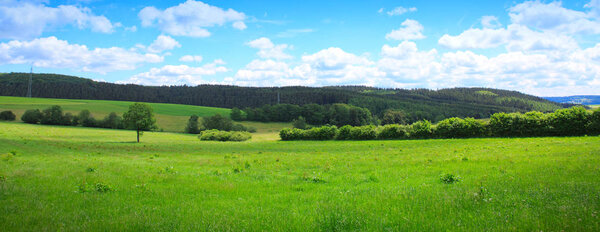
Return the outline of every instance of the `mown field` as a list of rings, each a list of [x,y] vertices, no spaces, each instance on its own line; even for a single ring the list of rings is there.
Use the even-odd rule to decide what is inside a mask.
[[[134,102],[120,101],[91,100],[56,99],[46,98],[34,98],[14,97],[0,96],[0,111],[7,110],[12,110],[17,116],[17,120],[20,120],[21,115],[28,109],[38,109],[42,110],[54,105],[60,105],[65,112],[69,112],[75,115],[85,109],[89,110],[96,119],[101,119],[111,112],[116,112],[120,114],[128,110],[128,107]],[[193,113],[201,117],[219,114],[229,117],[231,109],[198,106],[174,104],[156,103],[147,103],[153,108],[157,121],[157,126],[165,131],[174,132],[182,132],[186,125],[187,121]],[[270,123],[248,122],[242,122],[243,125],[255,127],[259,133],[271,133],[276,132],[285,127],[289,127],[290,123]]]
[[[144,133],[141,144],[133,143],[135,135],[133,131],[36,125],[0,122],[0,227],[2,231],[284,231],[560,231],[600,231],[600,137],[541,138],[386,141],[293,141],[201,142],[195,136],[175,133]],[[445,173],[460,176],[460,181],[450,184],[443,183],[439,177]]]

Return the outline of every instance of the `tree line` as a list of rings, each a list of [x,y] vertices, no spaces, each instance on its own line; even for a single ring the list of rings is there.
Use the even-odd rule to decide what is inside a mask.
[[[380,119],[387,110],[402,110],[411,121],[426,120],[436,122],[449,117],[461,117],[488,118],[491,114],[499,112],[525,112],[534,110],[544,112],[549,112],[565,106],[541,98],[512,91],[482,88],[457,88],[436,90],[420,89],[389,89],[360,86],[342,86],[315,88],[311,87],[245,87],[221,85],[175,86],[146,86],[98,82],[83,78],[53,74],[34,74],[32,93],[33,97],[103,100],[113,100],[185,104],[229,108],[260,108],[266,105],[276,105],[282,103],[303,106],[308,104],[329,105],[340,103],[365,108]],[[27,90],[29,73],[8,73],[0,75],[0,95],[9,96],[25,96]]]
[[[523,114],[519,113],[497,113],[492,115],[489,121],[477,120],[473,118],[460,118],[456,117],[445,119],[436,124],[424,120],[405,125],[399,124],[390,124],[383,126],[352,126],[348,125],[340,128],[330,125],[308,129],[286,128],[280,131],[281,140],[343,140],[410,139],[455,138],[498,137],[530,137],[600,135],[600,108],[592,112],[582,107],[573,107],[566,109],[560,109],[550,113],[543,113],[534,111]]]
[[[125,129],[136,130],[137,134],[137,142],[139,142],[141,132],[153,130],[157,129],[156,122],[152,108],[148,105],[143,103],[135,103],[130,105],[128,111],[124,113],[122,117],[113,112],[112,112],[104,118],[100,120],[96,120],[91,114],[89,110],[82,110],[79,114],[75,115],[71,114],[70,112],[64,113],[62,107],[58,105],[55,105],[41,111],[38,109],[32,109],[25,111],[21,118],[23,122],[31,124],[56,125],[71,126],[94,127],[117,129]]]
[[[290,104],[265,105],[258,108],[246,108],[242,111],[236,107],[232,109],[230,116],[233,120],[242,121],[279,122],[291,122],[301,117],[309,124],[314,125],[321,125],[328,124],[340,126],[347,125],[359,126],[376,123],[370,111],[366,108],[359,107],[346,104],[337,103],[329,105],[307,104],[302,106]]]

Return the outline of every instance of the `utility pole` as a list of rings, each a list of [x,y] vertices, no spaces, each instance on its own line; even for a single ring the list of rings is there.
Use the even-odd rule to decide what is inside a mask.
[[[27,97],[30,98],[32,97],[32,70],[33,65],[31,65],[29,80],[27,93]]]

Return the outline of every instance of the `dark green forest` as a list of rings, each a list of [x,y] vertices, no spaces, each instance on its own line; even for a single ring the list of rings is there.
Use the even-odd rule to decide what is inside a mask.
[[[75,99],[114,100],[182,104],[230,108],[255,108],[282,103],[302,106],[308,104],[329,105],[340,103],[366,108],[376,117],[381,118],[387,110],[402,110],[415,120],[426,119],[432,121],[439,121],[445,118],[458,117],[486,118],[497,112],[524,112],[533,111],[550,112],[570,105],[556,103],[537,97],[514,91],[484,88],[455,88],[435,90],[423,89],[389,89],[358,86],[308,87],[245,87],[222,85],[176,86],[148,86],[99,82],[84,78],[54,74],[33,74],[32,97]],[[0,73],[0,96],[26,96],[29,73]]]

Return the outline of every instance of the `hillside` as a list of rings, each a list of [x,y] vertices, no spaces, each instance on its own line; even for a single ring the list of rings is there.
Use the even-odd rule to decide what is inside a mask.
[[[376,115],[381,116],[386,109],[400,109],[424,119],[435,121],[454,116],[484,118],[496,112],[551,111],[565,106],[541,98],[513,91],[479,88],[457,88],[436,90],[418,89],[384,89],[359,86],[341,86],[317,88],[313,87],[246,87],[219,85],[180,86],[147,86],[98,82],[88,79],[71,76],[52,74],[34,74],[32,93],[33,97],[79,99],[136,101],[193,105],[230,108],[258,107],[267,104],[275,104],[279,102],[300,105],[312,103],[321,104],[346,103],[367,108]],[[0,76],[0,95],[7,96],[25,96],[29,74],[25,73],[8,73]]]
[[[12,110],[17,116],[18,120],[26,109],[38,109],[42,110],[53,105],[60,105],[65,112],[69,112],[75,114],[85,109],[89,110],[96,119],[101,119],[111,112],[115,112],[121,114],[126,111],[133,102],[123,101],[92,100],[59,99],[37,98],[13,97],[0,96],[0,111],[7,110]],[[157,120],[157,124],[162,130],[173,132],[182,132],[185,127],[190,115],[194,114],[201,117],[219,114],[229,117],[230,109],[198,106],[176,104],[158,103],[148,103],[153,109]],[[247,122],[241,122],[247,126],[251,126],[257,128],[258,132],[275,132],[288,125],[285,123],[269,123]]]
[[[573,96],[555,97],[544,97],[544,99],[560,103],[582,104],[585,105],[596,105],[600,104],[600,95],[577,95]]]

